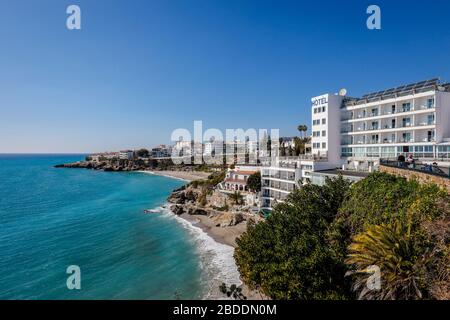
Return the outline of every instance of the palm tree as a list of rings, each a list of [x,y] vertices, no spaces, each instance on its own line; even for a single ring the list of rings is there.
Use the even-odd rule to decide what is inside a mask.
[[[416,252],[415,247],[414,238],[410,236],[408,228],[399,223],[395,223],[390,225],[378,225],[369,227],[367,231],[359,234],[353,238],[353,242],[348,248],[350,253],[345,263],[355,266],[356,270],[348,273],[347,275],[354,274],[356,279],[353,285],[353,290],[359,292],[359,299],[393,300],[396,299],[419,299],[423,297],[420,288],[423,281],[423,273],[426,263],[426,258]],[[373,278],[373,271],[374,266],[379,268],[381,277],[381,285],[379,290],[369,289],[367,285]]]
[[[298,126],[297,129],[300,133],[302,138],[304,138],[306,132],[308,128],[306,125],[301,124],[301,125]]]
[[[243,197],[239,191],[235,191],[233,194],[229,194],[229,196],[235,203],[237,205],[241,204],[243,200]]]

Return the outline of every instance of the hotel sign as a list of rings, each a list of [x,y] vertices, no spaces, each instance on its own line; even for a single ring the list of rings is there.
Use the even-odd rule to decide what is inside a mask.
[[[322,105],[328,103],[328,99],[327,96],[323,96],[321,97],[313,98],[312,100],[312,104],[313,106],[317,106]]]

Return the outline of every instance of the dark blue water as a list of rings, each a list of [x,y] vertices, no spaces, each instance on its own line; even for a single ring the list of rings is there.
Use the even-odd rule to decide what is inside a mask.
[[[52,165],[82,159],[84,156],[14,155],[0,155],[0,299],[172,299],[176,298],[189,299],[201,298],[205,293],[197,241],[192,240],[192,233],[178,221],[163,214],[144,214],[142,210],[159,206],[164,203],[171,190],[182,185],[182,181],[140,173],[111,173],[78,169],[54,169]],[[81,270],[81,290],[69,290],[66,285],[66,267],[77,264]]]

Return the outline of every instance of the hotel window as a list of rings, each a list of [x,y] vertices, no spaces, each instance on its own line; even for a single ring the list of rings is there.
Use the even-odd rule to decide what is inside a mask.
[[[379,148],[377,147],[368,147],[367,150],[367,157],[379,157]]]
[[[402,106],[402,112],[406,112],[411,111],[411,104],[409,103],[403,103]]]
[[[450,146],[438,146],[438,158],[442,158],[449,159],[450,157]]]
[[[322,149],[325,149],[326,147],[326,143],[324,142],[322,142]]]
[[[405,127],[410,127],[411,125],[411,119],[409,118],[403,118],[402,121],[402,126]]]
[[[429,108],[429,109],[434,107],[434,98],[431,98],[427,100],[427,108]]]
[[[371,115],[374,116],[378,116],[378,109],[375,108],[371,110]]]
[[[326,118],[324,118],[323,117],[322,122],[323,125],[326,124]]]
[[[430,114],[432,115],[428,115],[427,118],[427,124],[429,125],[433,125],[434,123],[435,118],[434,114]]]
[[[324,105],[322,108],[322,112],[325,112],[326,108]]]
[[[326,132],[324,129],[322,132],[322,137],[325,137],[326,136]]]
[[[314,108],[314,114],[318,113],[317,112],[317,108]]]
[[[371,143],[372,143],[374,144],[379,142],[379,135],[377,134],[373,135],[371,137]]]
[[[379,155],[383,158],[395,158],[396,156],[396,152],[395,147],[381,147],[381,155]]]
[[[352,148],[342,148],[341,151],[341,156],[346,157],[351,157],[352,155]]]
[[[371,129],[374,130],[378,130],[378,122],[372,122],[371,125]]]
[[[402,136],[402,142],[411,142],[411,133],[403,133]]]

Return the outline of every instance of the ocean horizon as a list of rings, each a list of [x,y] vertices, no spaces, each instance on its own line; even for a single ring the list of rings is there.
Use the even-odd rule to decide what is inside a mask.
[[[215,296],[220,282],[237,283],[239,278],[232,256],[234,248],[215,242],[199,228],[171,213],[165,204],[170,192],[186,183],[181,180],[135,172],[108,172],[78,169],[59,169],[52,167],[57,164],[82,160],[85,154],[0,154],[0,286],[0,299],[201,299]],[[68,290],[66,283],[69,276],[65,270],[72,265],[79,266],[81,271],[81,290]],[[144,209],[155,209],[155,214],[144,214]]]

